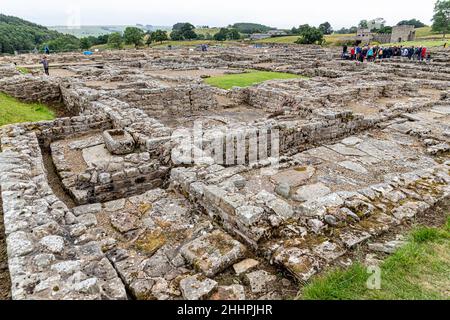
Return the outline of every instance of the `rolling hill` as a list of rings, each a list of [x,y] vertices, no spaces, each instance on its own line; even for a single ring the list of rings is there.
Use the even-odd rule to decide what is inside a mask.
[[[63,34],[45,27],[16,17],[0,14],[0,54],[5,53],[13,54],[16,51],[21,52],[26,51],[30,51],[36,48],[40,49],[46,44],[53,50],[62,50],[79,48],[79,40],[72,36]]]

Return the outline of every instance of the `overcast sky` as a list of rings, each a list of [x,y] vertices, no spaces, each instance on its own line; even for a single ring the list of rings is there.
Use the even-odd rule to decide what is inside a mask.
[[[17,16],[45,26],[74,24],[89,25],[134,25],[138,23],[156,25],[172,25],[177,22],[189,21],[195,25],[224,26],[236,22],[256,22],[280,28],[288,28],[306,23],[316,25],[328,20],[335,29],[355,25],[362,19],[370,19],[380,17],[386,18],[388,25],[393,25],[404,19],[418,18],[426,24],[430,23],[435,0],[377,0],[371,1],[325,0],[174,0],[140,0],[71,0],[67,1],[55,0],[0,0],[0,13]]]

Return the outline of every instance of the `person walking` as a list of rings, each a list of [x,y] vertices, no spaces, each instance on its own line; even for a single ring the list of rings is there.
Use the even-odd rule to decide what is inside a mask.
[[[49,63],[46,56],[45,55],[41,61],[42,66],[43,64],[45,74],[48,76],[49,76]]]

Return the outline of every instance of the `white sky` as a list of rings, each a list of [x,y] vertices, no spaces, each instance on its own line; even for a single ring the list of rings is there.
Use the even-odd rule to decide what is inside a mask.
[[[71,0],[67,1],[55,0],[0,0],[0,13],[17,16],[47,26],[72,24],[91,25],[133,25],[137,23],[155,25],[172,25],[177,22],[189,21],[195,25],[224,26],[236,22],[256,22],[280,28],[288,28],[306,23],[316,25],[328,20],[335,29],[356,25],[362,19],[385,18],[388,25],[395,25],[399,20],[417,18],[426,24],[430,24],[435,0],[371,0],[367,1],[337,0],[186,0],[140,0]]]

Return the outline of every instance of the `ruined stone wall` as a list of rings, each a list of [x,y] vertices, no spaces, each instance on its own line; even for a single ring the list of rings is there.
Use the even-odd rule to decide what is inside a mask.
[[[104,115],[98,114],[98,115],[61,118],[49,121],[44,121],[29,123],[22,123],[13,125],[5,126],[6,129],[23,130],[27,132],[34,132],[43,146],[48,147],[52,141],[83,134],[90,131],[112,129],[112,124],[110,119]]]
[[[20,75],[20,72],[19,72],[14,64],[8,64],[6,65],[0,65],[0,79],[1,79],[18,75]]]
[[[202,85],[180,86],[170,88],[152,89],[122,90],[119,92],[114,92],[110,94],[120,100],[131,104],[134,106],[143,110],[149,115],[174,114],[187,114],[191,112],[211,109],[217,107],[217,102],[214,97],[213,92],[208,86]]]
[[[64,153],[65,145],[58,143],[52,143],[51,150],[55,166],[65,188],[74,198],[78,204],[83,204],[110,201],[145,192],[145,191],[163,186],[164,181],[169,172],[169,168],[160,165],[158,161],[152,160],[148,152],[130,154],[126,156],[116,156],[106,160],[94,163],[82,172],[74,172]]]
[[[60,88],[61,92],[62,99],[67,110],[73,114],[88,113],[91,109],[91,103],[99,98],[100,96],[97,91],[87,88],[73,87],[69,85],[65,84],[61,84]]]
[[[42,77],[34,77],[30,75],[22,75],[18,76],[10,77],[4,79],[0,79],[0,92],[3,92],[22,101],[29,102],[56,103],[61,101],[61,94],[59,84],[57,81]]]

